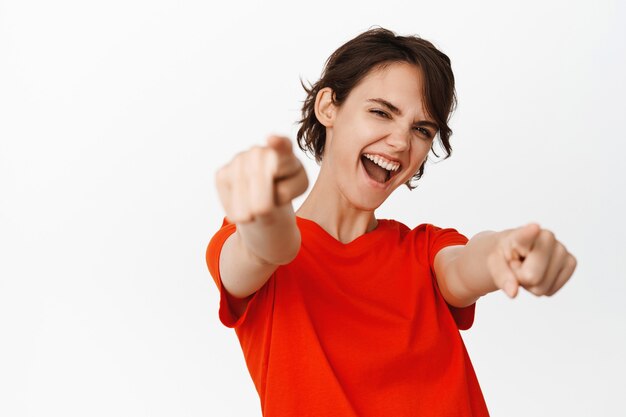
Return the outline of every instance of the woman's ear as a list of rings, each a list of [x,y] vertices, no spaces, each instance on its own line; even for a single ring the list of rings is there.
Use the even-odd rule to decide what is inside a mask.
[[[329,87],[325,87],[318,92],[316,96],[315,107],[315,114],[319,122],[326,127],[332,127],[334,122],[336,111],[336,107],[333,98],[334,94],[333,90]]]

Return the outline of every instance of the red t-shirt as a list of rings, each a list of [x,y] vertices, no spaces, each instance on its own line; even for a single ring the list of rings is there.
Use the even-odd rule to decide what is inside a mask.
[[[219,274],[219,255],[224,242],[235,230],[235,225],[225,223],[212,239],[207,250],[207,263],[221,294],[219,316],[224,325],[235,328],[248,368],[260,397],[264,417],[305,416],[344,417],[489,416],[479,385],[459,331],[472,326],[475,304],[460,310],[448,305],[440,293],[433,272],[434,257],[439,250],[449,245],[464,245],[468,239],[453,229],[441,229],[431,225],[421,225],[412,230],[394,220],[378,220],[378,228],[346,244],[339,242],[313,221],[297,218],[302,237],[301,250],[292,262],[277,269],[264,286],[253,295],[244,313],[238,318],[231,310]]]

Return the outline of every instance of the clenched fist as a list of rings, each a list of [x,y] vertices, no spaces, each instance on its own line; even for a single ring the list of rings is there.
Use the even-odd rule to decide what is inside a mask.
[[[296,197],[305,192],[308,186],[308,179],[303,166],[297,157],[293,154],[291,141],[284,137],[272,136],[267,139],[267,146],[256,146],[235,156],[232,161],[218,171],[216,175],[216,183],[220,199],[229,221],[235,223],[242,223],[249,222],[269,214],[276,208],[290,203]]]
[[[487,264],[495,285],[511,297],[515,297],[520,286],[534,294],[551,296],[561,288],[571,277],[577,264],[576,260],[556,238],[552,232],[541,228],[536,224],[528,224],[528,225],[507,231],[502,234],[494,250],[487,256]]]

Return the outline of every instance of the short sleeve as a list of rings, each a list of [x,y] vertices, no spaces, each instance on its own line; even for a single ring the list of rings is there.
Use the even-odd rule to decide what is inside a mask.
[[[450,228],[443,229],[432,225],[428,225],[429,233],[429,244],[428,251],[429,263],[432,273],[433,278],[435,277],[434,266],[434,260],[437,253],[442,249],[449,246],[464,245],[468,242],[468,238],[454,229]],[[455,307],[448,304],[449,309],[459,329],[466,330],[472,326],[474,319],[476,303],[462,308]],[[434,278],[434,284],[439,293],[439,288]]]
[[[219,261],[222,248],[225,242],[236,230],[236,225],[231,223],[224,219],[222,226],[215,234],[210,241],[206,253],[206,260],[209,271],[217,286],[220,294],[219,309],[219,317],[221,322],[227,327],[234,328],[239,326],[244,320],[250,307],[252,300],[257,294],[251,295],[245,311],[241,316],[237,316],[229,304],[229,299],[233,298],[225,289],[222,284],[219,266]]]

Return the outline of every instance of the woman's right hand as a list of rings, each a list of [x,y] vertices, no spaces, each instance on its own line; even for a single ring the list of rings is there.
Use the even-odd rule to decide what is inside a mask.
[[[274,210],[283,205],[290,204],[293,199],[305,192],[308,187],[308,179],[302,163],[293,153],[291,141],[287,138],[278,136],[269,136],[266,146],[256,146],[235,156],[228,164],[217,171],[216,178],[216,183],[220,200],[224,208],[229,221],[235,223],[247,223],[272,214]]]

